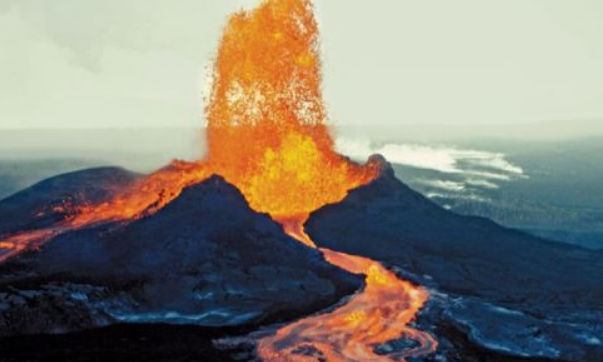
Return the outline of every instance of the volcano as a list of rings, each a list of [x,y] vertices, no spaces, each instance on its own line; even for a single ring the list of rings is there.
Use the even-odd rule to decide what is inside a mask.
[[[387,162],[381,156],[373,156],[363,165],[335,152],[322,95],[318,29],[310,0],[263,0],[255,10],[234,13],[225,26],[216,57],[206,108],[208,153],[203,160],[175,162],[146,176],[115,168],[86,170],[49,179],[0,202],[0,336],[0,351],[12,359],[47,360],[46,356],[17,349],[29,340],[46,349],[58,345],[39,335],[70,333],[65,338],[78,341],[81,360],[98,358],[99,335],[105,340],[121,336],[145,332],[121,324],[167,324],[186,341],[199,337],[199,347],[180,347],[168,360],[190,360],[190,355],[227,358],[215,348],[231,350],[235,358],[269,362],[348,361],[480,360],[515,361],[533,358],[580,360],[601,356],[599,287],[596,281],[601,264],[599,255],[535,239],[484,220],[461,217],[441,209],[396,180]],[[142,335],[131,348],[153,349]],[[82,330],[110,325],[109,329],[78,333]],[[92,346],[88,354],[82,351],[81,343]],[[508,329],[500,324],[501,320],[513,324]],[[190,325],[205,329],[192,331]]]
[[[319,209],[308,216],[307,233],[321,251],[297,241],[267,215],[252,210],[239,190],[217,175],[202,182],[184,189],[181,194],[161,210],[131,222],[112,222],[60,234],[37,250],[26,251],[0,265],[0,335],[0,356],[46,361],[49,354],[64,356],[57,348],[79,348],[81,361],[91,357],[100,348],[131,360],[154,358],[143,351],[158,348],[172,360],[186,360],[184,356],[191,353],[224,362],[232,354],[216,350],[211,340],[260,330],[243,339],[252,345],[228,343],[235,350],[254,350],[253,341],[271,344],[265,336],[280,322],[291,323],[275,336],[309,343],[316,332],[327,341],[336,334],[315,329],[338,319],[328,319],[353,303],[348,300],[366,295],[369,287],[357,273],[371,268],[361,264],[352,274],[332,265],[347,262],[337,258],[338,252],[367,256],[384,264],[387,269],[371,276],[387,286],[386,272],[428,287],[432,297],[415,324],[438,338],[438,357],[504,361],[572,361],[595,360],[603,351],[598,343],[602,310],[599,302],[603,294],[597,272],[603,265],[600,253],[543,240],[500,226],[485,219],[457,215],[440,207],[396,179],[385,160],[375,157],[382,171],[377,179],[350,192],[343,201]],[[3,230],[26,228],[9,215],[25,215],[48,204],[59,206],[67,193],[105,198],[113,197],[105,186],[122,183],[125,187],[142,176],[117,168],[104,168],[80,171],[46,180],[0,202],[0,220],[9,220]],[[21,220],[31,227],[52,224],[65,217],[62,207]],[[202,342],[192,350],[179,344],[180,339],[166,341],[163,330]],[[398,351],[413,350],[417,347],[394,337],[379,348]],[[107,342],[117,338],[133,341],[117,353],[112,342],[98,346],[97,338]],[[308,348],[295,352],[320,358],[324,350]],[[25,353],[28,340],[41,344],[41,351]],[[111,325],[116,327],[89,332],[78,331]],[[368,317],[350,312],[359,322]],[[160,323],[182,327],[152,327]],[[361,327],[354,328],[365,336],[370,335]],[[395,301],[404,301],[403,294],[396,294]],[[136,323],[136,330],[122,323]]]

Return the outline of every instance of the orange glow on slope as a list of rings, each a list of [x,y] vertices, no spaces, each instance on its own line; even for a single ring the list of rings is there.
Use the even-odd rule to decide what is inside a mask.
[[[76,208],[75,215],[67,220],[67,224],[71,227],[79,228],[106,221],[133,220],[155,212],[180,195],[183,189],[188,186],[201,182],[211,175],[210,171],[201,163],[191,163],[180,161],[175,161],[167,167],[153,173],[138,182],[133,187],[122,192],[109,201],[101,204],[81,205]]]
[[[0,240],[0,263],[24,251],[41,247],[45,242],[62,233],[111,221],[121,221],[128,222],[153,213],[160,209],[179,195],[185,187],[198,183],[210,176],[209,170],[200,163],[189,163],[175,160],[171,165],[153,173],[135,183],[132,187],[118,192],[111,200],[100,204],[86,204],[69,207],[70,216],[54,225],[40,230],[29,230],[6,236]]]

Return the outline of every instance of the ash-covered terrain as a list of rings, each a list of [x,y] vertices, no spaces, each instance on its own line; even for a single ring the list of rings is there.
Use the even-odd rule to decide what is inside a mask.
[[[29,251],[0,264],[0,361],[78,361],[111,360],[208,361],[253,360],[253,349],[225,351],[216,347],[213,340],[227,336],[240,336],[275,323],[293,320],[331,307],[363,287],[362,278],[326,263],[320,252],[292,240],[270,217],[252,211],[239,191],[217,176],[184,190],[178,198],[156,213],[128,223],[107,223],[59,235],[39,250]],[[340,203],[324,207],[312,214],[306,225],[308,233],[319,246],[379,260],[404,277],[428,288],[432,296],[415,323],[435,336],[439,343],[437,352],[420,360],[433,361],[603,361],[603,287],[600,282],[603,263],[603,253],[548,241],[502,227],[486,219],[458,215],[436,205],[395,178],[387,164],[381,176],[369,184],[354,190]],[[64,202],[102,201],[140,176],[118,168],[100,168],[71,173],[45,180],[0,202],[0,235],[47,226],[65,217]],[[375,347],[384,351],[406,347],[403,339]]]

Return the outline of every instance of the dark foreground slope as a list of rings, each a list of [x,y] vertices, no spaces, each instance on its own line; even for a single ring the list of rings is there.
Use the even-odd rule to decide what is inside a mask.
[[[159,324],[121,324],[96,329],[57,335],[48,335],[16,336],[0,338],[0,361],[5,362],[150,362],[224,362],[242,361],[237,355],[246,355],[248,351],[243,350],[236,353],[216,348],[213,342],[216,338],[243,334],[249,330],[238,327],[206,327]]]
[[[486,219],[458,215],[441,208],[396,179],[389,165],[384,163],[384,172],[376,181],[352,191],[342,203],[327,206],[313,213],[306,226],[311,237],[320,246],[348,253],[367,256],[413,273],[419,282],[432,287],[433,314],[426,318],[433,318],[436,325],[448,320],[483,347],[500,351],[512,355],[567,359],[579,361],[594,356],[603,357],[603,286],[601,279],[603,268],[603,254],[547,241],[513,230],[504,228]]]
[[[0,266],[0,335],[39,333],[60,333],[122,322],[161,322],[218,326],[246,324],[292,316],[323,308],[361,286],[361,279],[326,263],[318,251],[306,247],[285,235],[281,227],[265,215],[252,212],[239,191],[219,177],[213,177],[200,184],[185,189],[180,196],[154,215],[126,224],[113,223],[63,234],[45,245],[40,251],[23,254]]]

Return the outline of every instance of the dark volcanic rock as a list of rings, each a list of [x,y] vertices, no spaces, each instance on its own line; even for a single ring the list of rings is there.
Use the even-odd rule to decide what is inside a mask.
[[[63,219],[69,211],[64,206],[81,204],[85,202],[97,203],[110,198],[119,190],[126,187],[139,178],[141,175],[116,167],[102,167],[68,173],[53,177],[42,181],[30,187],[0,201],[0,235],[7,233],[40,228],[51,225]]]
[[[340,203],[326,206],[312,214],[306,226],[309,233],[320,246],[371,257],[398,266],[406,266],[415,273],[433,276],[439,285],[449,291],[498,298],[509,303],[515,302],[520,304],[545,302],[573,308],[578,305],[599,309],[603,307],[603,287],[600,274],[603,270],[603,254],[536,238],[524,233],[502,227],[486,219],[463,216],[445,210],[396,179],[391,169],[387,168],[381,176],[370,184],[352,191],[346,199]]]
[[[383,174],[373,182],[350,192],[349,196],[340,203],[326,206],[312,214],[306,225],[307,232],[319,246],[358,255],[367,256],[404,269],[418,275],[418,280],[446,293],[447,297],[442,303],[447,312],[445,316],[452,319],[469,330],[472,341],[488,348],[498,346],[507,353],[529,357],[565,358],[569,360],[581,360],[575,349],[595,351],[603,356],[603,331],[597,326],[603,324],[603,284],[600,279],[603,269],[603,253],[596,252],[544,240],[513,230],[502,227],[486,219],[458,215],[440,207],[396,179],[389,165],[383,161]],[[508,318],[484,310],[497,311],[496,306],[489,308],[450,308],[452,301],[462,304],[467,296],[491,305],[503,306],[513,314],[501,313]],[[539,338],[542,342],[519,342],[523,338]],[[515,325],[506,331],[502,320]],[[534,335],[524,330],[527,326],[534,326]],[[554,342],[561,340],[567,343],[556,346]],[[578,325],[574,328],[563,328],[567,324]]]
[[[110,324],[118,321],[187,323],[205,325],[236,325],[281,317],[323,308],[361,286],[361,278],[350,275],[326,262],[318,251],[307,247],[285,235],[281,227],[267,216],[251,210],[239,191],[219,177],[212,177],[204,182],[185,189],[179,197],[155,214],[125,225],[113,223],[63,234],[50,241],[41,251],[26,253],[0,266],[0,334],[60,332]]]
[[[239,328],[225,328],[186,326],[158,324],[121,324],[97,329],[58,335],[44,335],[0,337],[0,361],[5,362],[157,362],[233,362],[242,360],[233,358],[231,351],[224,351],[215,348],[213,342],[216,338],[236,334],[242,334],[249,331]]]

